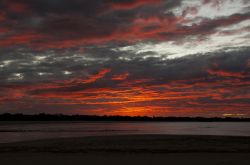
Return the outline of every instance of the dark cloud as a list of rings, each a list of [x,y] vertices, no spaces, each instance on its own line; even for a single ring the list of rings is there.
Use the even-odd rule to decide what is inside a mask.
[[[76,0],[72,1],[63,0],[57,1],[45,1],[39,0],[33,1],[27,0],[21,1],[10,0],[12,1],[4,1],[2,7],[7,20],[3,22],[2,26],[10,31],[1,38],[0,46],[20,45],[33,46],[44,48],[59,48],[79,46],[81,44],[95,43],[98,42],[119,40],[124,41],[141,39],[146,34],[133,34],[135,29],[139,27],[133,23],[136,19],[141,18],[146,19],[150,17],[158,17],[161,19],[165,19],[170,14],[165,14],[166,10],[180,5],[180,1],[157,1],[157,5],[145,5],[154,3],[156,1],[140,1],[142,0],[134,1],[91,1],[87,0],[81,1]],[[112,8],[112,4],[119,4],[123,5],[130,4],[136,4],[135,8],[129,8],[129,10],[118,10]],[[176,19],[172,15],[169,19]],[[140,28],[145,28],[150,25],[146,25]],[[25,8],[22,12],[19,8]]]
[[[45,105],[54,107],[58,104],[65,104],[70,107],[71,104],[80,106],[82,110],[89,110],[90,113],[95,113],[95,110],[102,109],[109,109],[110,105],[114,111],[123,107],[141,107],[148,106],[157,107],[163,109],[167,107],[173,110],[183,108],[183,109],[200,108],[207,112],[213,107],[216,109],[223,108],[223,111],[227,110],[248,113],[246,110],[249,105],[249,96],[247,91],[249,91],[250,69],[248,65],[249,59],[249,48],[246,48],[241,51],[227,52],[223,51],[204,55],[193,55],[171,60],[163,60],[160,58],[147,58],[149,59],[138,58],[128,61],[110,59],[105,62],[104,61],[97,66],[96,63],[88,63],[89,66],[84,66],[84,62],[81,68],[86,71],[81,73],[80,69],[74,70],[75,74],[70,79],[66,79],[56,73],[53,73],[52,79],[46,82],[26,83],[22,85],[19,81],[0,86],[7,93],[14,93],[8,97],[2,98],[2,106],[5,106],[12,102],[17,104],[33,99],[42,101]],[[125,71],[127,74],[125,78],[118,81],[114,79],[115,76],[124,74]],[[68,60],[62,61],[61,69],[67,68],[70,63]],[[50,66],[46,65],[44,68],[52,71],[59,66],[54,64]],[[92,112],[87,105],[95,106]],[[34,76],[33,79],[38,79],[40,78]],[[21,93],[16,94],[17,90]],[[241,74],[245,76],[236,76]],[[101,53],[104,50],[100,49]],[[34,68],[39,69],[39,67]]]
[[[173,14],[172,9],[181,6],[181,1],[158,1],[146,0],[124,1],[103,1],[99,0],[95,1],[83,0],[84,1],[76,0],[71,1],[65,0],[54,1],[40,0],[25,0],[21,1],[12,0],[8,1],[3,1],[0,7],[3,11],[1,15],[2,21],[0,28],[4,33],[0,37],[1,38],[0,47],[4,47],[16,45],[23,45],[27,47],[32,47],[38,49],[64,48],[77,47],[81,45],[114,42],[133,42],[143,40],[172,40],[178,38],[184,38],[191,35],[203,36],[210,35],[216,32],[216,28],[231,25],[250,18],[248,13],[241,14],[237,13],[227,17],[212,19],[204,19],[199,23],[195,23],[191,26],[180,25],[180,21],[183,21],[183,16],[177,16]],[[119,4],[120,7],[128,5],[124,10],[112,8],[114,4]]]
[[[234,13],[230,15],[211,18],[199,17],[189,21],[186,16],[197,14],[200,6],[186,7],[184,1],[178,0],[93,0],[55,0],[51,1],[45,0],[2,0],[0,4],[0,112],[13,112],[36,113],[40,112],[55,113],[59,112],[64,113],[107,114],[135,115],[191,115],[219,116],[226,112],[250,115],[248,111],[250,105],[249,101],[250,59],[250,48],[244,44],[243,36],[240,45],[236,37],[238,45],[229,47],[220,44],[221,48],[208,50],[203,53],[192,53],[188,55],[184,53],[183,57],[170,59],[171,52],[167,53],[159,53],[154,50],[136,51],[138,44],[145,45],[159,44],[163,42],[171,42],[175,46],[185,47],[193,41],[197,45],[202,44],[201,40],[207,40],[214,35],[232,36],[242,32],[248,32],[247,27],[233,28],[231,26],[250,19],[249,12]],[[216,1],[204,1],[203,5],[215,5]],[[174,12],[176,8],[181,11],[179,15]],[[160,49],[166,50],[172,47],[162,47]],[[125,49],[131,45],[133,49]],[[230,28],[224,31],[220,28]]]

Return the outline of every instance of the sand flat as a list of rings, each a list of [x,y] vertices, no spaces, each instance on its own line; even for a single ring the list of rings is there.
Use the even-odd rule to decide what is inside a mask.
[[[23,164],[27,165],[54,164],[66,165],[67,164],[89,164],[93,165],[98,164],[121,165],[130,164],[137,164],[149,165],[162,164],[179,165],[184,164],[201,165],[248,165],[250,161],[250,137],[209,136],[183,135],[121,135],[119,136],[101,136],[76,138],[54,139],[41,140],[21,142],[0,144],[0,160],[1,164],[8,165]]]
[[[2,165],[65,165],[249,165],[250,157],[250,153],[156,153],[158,154],[150,153],[102,153],[41,153],[0,153],[0,161]]]
[[[79,153],[102,152],[117,152],[140,153],[159,153],[200,152],[213,152],[211,153],[220,152],[234,152],[250,152],[250,137],[217,136],[208,136],[186,135],[117,135],[115,136],[101,136],[89,137],[67,138],[54,139],[40,140],[21,142],[10,143],[6,143],[0,144],[0,152],[45,152],[72,153],[70,152]]]

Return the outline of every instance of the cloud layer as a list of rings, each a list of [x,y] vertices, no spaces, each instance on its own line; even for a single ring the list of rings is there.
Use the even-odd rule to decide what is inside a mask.
[[[97,1],[83,0],[58,0],[53,1],[43,0],[2,0],[0,6],[0,112],[37,113],[44,112],[48,113],[128,115],[201,116],[222,116],[226,114],[241,114],[250,117],[250,97],[250,36],[250,5],[249,1],[223,0],[206,0],[202,1],[194,0],[104,0]]]

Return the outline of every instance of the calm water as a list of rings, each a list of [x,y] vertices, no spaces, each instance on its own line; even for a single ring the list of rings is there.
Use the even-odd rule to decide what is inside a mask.
[[[44,123],[34,122],[0,122],[0,143],[31,140],[40,139],[53,138],[68,137],[72,137],[108,135],[133,134],[160,134],[195,135],[219,135],[242,136],[250,136],[250,122],[242,122],[238,123],[228,122],[48,122]]]

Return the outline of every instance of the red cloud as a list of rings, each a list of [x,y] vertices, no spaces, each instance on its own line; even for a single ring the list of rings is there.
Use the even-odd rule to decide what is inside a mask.
[[[123,115],[177,115],[194,115],[199,113],[202,115],[210,115],[213,111],[215,116],[223,112],[236,112],[242,110],[246,110],[249,108],[249,104],[245,102],[237,102],[237,99],[245,99],[249,98],[249,93],[238,93],[246,88],[244,87],[249,85],[249,81],[248,84],[243,85],[241,81],[236,81],[238,77],[229,77],[230,79],[208,82],[201,79],[180,81],[174,81],[170,83],[159,85],[144,85],[149,81],[140,81],[138,85],[137,80],[132,83],[117,87],[101,87],[81,88],[76,91],[67,90],[83,82],[84,82],[84,86],[103,78],[106,74],[110,72],[110,69],[103,69],[98,73],[85,80],[78,79],[61,82],[54,82],[46,84],[36,84],[19,87],[12,86],[7,89],[5,97],[0,97],[1,104],[11,102],[22,102],[23,98],[34,101],[41,102],[45,105],[51,106],[56,105],[69,105],[95,106],[95,110],[103,110],[98,114]],[[91,111],[85,111],[90,115]],[[41,92],[36,92],[37,89]]]
[[[4,33],[9,31],[9,29],[5,28],[1,28],[0,26],[0,33]]]
[[[237,72],[233,72],[222,70],[208,70],[208,72],[210,75],[214,75],[222,77],[230,77],[243,78],[247,76],[248,75],[243,74],[245,73]]]
[[[12,2],[8,4],[8,10],[12,12],[18,12],[16,13],[26,12],[28,9],[28,7],[22,3],[14,2]]]
[[[101,44],[109,42],[122,41],[126,41],[131,43],[144,40],[168,40],[174,37],[185,37],[191,35],[209,35],[215,33],[217,27],[221,27],[231,25],[250,18],[249,15],[240,14],[236,14],[231,16],[227,18],[222,18],[214,20],[205,20],[198,24],[195,24],[190,27],[183,27],[178,24],[185,22],[184,17],[167,16],[163,17],[154,16],[143,18],[137,18],[132,21],[129,25],[123,28],[114,29],[113,31],[107,34],[103,35],[94,34],[89,36],[80,36],[76,38],[70,38],[60,39],[53,35],[53,34],[37,32],[29,32],[17,33],[6,37],[1,39],[0,43],[0,47],[5,47],[15,45],[22,45],[30,46],[37,49],[48,49],[59,48],[57,49],[69,48],[81,45],[94,44]],[[7,29],[11,31],[14,29]]]
[[[0,22],[3,22],[6,18],[5,19],[5,14],[2,12],[0,12]]]
[[[113,76],[112,79],[113,80],[121,81],[127,79],[129,75],[129,73],[123,73],[125,74],[115,75]]]
[[[0,40],[0,45],[1,47],[13,45],[19,45],[21,44],[30,45],[34,44],[33,41],[36,41],[40,39],[44,39],[42,38],[46,37],[40,34],[32,33],[23,33],[25,34],[21,34],[13,35],[4,39]]]
[[[92,83],[98,80],[99,79],[103,78],[103,77],[112,70],[109,69],[104,69],[102,70],[98,73],[97,74],[90,77],[89,79],[83,80],[83,83]]]
[[[163,1],[161,0],[132,0],[134,1],[123,2],[119,2],[115,3],[115,2],[112,3],[112,7],[113,9],[122,10],[126,10],[135,8],[141,6],[146,5],[159,4],[159,3]]]

